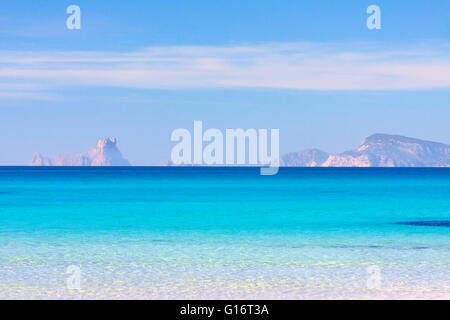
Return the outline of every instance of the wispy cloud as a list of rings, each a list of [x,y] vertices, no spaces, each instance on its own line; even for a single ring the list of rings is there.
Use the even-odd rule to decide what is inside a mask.
[[[47,92],[48,88],[47,89],[43,86],[36,83],[28,83],[6,82],[0,82],[0,99],[7,99],[38,100],[56,100],[57,96],[49,92]]]
[[[408,46],[398,47],[377,43],[323,44],[319,43],[279,43],[239,46],[186,46],[152,47],[132,52],[91,52],[87,51],[69,52],[18,52],[6,51],[0,52],[0,91],[7,92],[9,87],[18,84],[44,87],[48,90],[61,87],[94,86],[157,89],[253,88],[265,88],[307,90],[397,90],[450,88],[450,43],[422,43]],[[23,89],[23,93],[40,92],[31,88]],[[11,91],[20,92],[18,87]]]

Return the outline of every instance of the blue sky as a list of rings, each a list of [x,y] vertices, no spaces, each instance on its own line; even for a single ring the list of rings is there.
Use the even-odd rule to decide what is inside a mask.
[[[87,150],[101,137],[116,136],[123,154],[135,165],[151,165],[169,159],[171,146],[170,133],[180,127],[192,129],[193,120],[203,120],[204,128],[279,128],[281,153],[314,147],[337,152],[356,147],[364,137],[376,132],[393,133],[450,143],[450,25],[450,1],[119,1],[5,1],[0,7],[0,165],[26,164],[36,150],[51,157],[61,152],[78,153]],[[74,3],[82,9],[81,30],[68,30],[66,8]],[[368,30],[366,8],[373,3],[381,7],[381,30]]]

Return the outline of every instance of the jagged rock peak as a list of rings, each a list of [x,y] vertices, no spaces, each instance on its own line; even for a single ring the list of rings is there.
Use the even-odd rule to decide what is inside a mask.
[[[33,156],[31,163],[32,164],[36,166],[51,166],[52,164],[52,163],[51,159],[44,157],[38,152],[36,152]]]
[[[105,138],[99,140],[96,147],[90,149],[87,152],[75,155],[59,154],[53,159],[43,157],[39,152],[34,155],[30,165],[35,166],[130,166],[130,163],[125,159],[123,157],[117,146],[117,138]]]
[[[116,146],[117,140],[116,138],[112,137],[110,138],[104,138],[99,140],[97,144],[97,147],[101,149],[102,149],[106,148],[111,147],[111,148]]]

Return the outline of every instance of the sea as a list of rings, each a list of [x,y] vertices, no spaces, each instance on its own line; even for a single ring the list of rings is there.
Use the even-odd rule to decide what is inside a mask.
[[[240,167],[0,167],[0,299],[450,299],[450,168],[280,168],[278,175],[260,175],[260,168]]]

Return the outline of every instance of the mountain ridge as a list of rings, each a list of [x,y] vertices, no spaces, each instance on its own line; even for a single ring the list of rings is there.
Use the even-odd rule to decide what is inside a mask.
[[[317,149],[306,149],[296,153],[304,157],[294,157],[295,153],[289,153],[282,156],[281,159],[282,166],[300,166],[295,163],[304,163],[302,166],[339,167],[450,167],[450,145],[442,143],[418,139],[399,135],[395,135],[380,133],[376,133],[371,135],[363,140],[359,147],[355,149],[336,154],[330,154],[326,160],[322,161],[315,160],[324,160],[313,157]],[[308,157],[312,157],[313,160],[308,161]],[[320,151],[325,154],[325,151]]]

